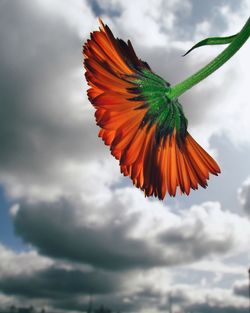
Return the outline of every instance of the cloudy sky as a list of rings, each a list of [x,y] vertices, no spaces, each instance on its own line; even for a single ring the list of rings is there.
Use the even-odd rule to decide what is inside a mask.
[[[170,299],[173,313],[201,312],[230,313],[246,313],[248,304],[247,271],[250,265],[250,152],[249,57],[250,41],[231,60],[218,71],[179,99],[189,120],[189,129],[194,138],[214,156],[220,165],[222,172],[219,177],[211,177],[208,188],[194,191],[187,197],[166,198],[163,202],[153,199],[145,199],[142,192],[132,187],[130,180],[120,175],[118,164],[97,136],[98,131],[94,119],[94,111],[87,99],[82,56],[82,46],[90,32],[98,28],[97,16],[101,16],[118,37],[131,40],[138,55],[149,63],[152,69],[173,84],[182,80],[213,58],[224,47],[201,47],[185,58],[180,57],[194,43],[209,36],[231,35],[239,31],[248,17],[250,6],[249,0],[212,0],[208,1],[190,0],[105,0],[0,0],[0,308],[6,308],[13,304],[20,306],[33,306],[55,312],[83,312],[87,307],[91,295],[95,308],[102,304],[116,311],[149,313],[168,312]]]

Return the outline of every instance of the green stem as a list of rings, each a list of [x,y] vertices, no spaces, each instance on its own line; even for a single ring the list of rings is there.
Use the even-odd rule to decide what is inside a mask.
[[[231,42],[227,48],[223,50],[220,54],[209,63],[194,74],[189,77],[183,81],[175,85],[167,92],[167,96],[171,99],[175,99],[181,95],[186,91],[210,75],[220,67],[226,62],[240,49],[242,45],[246,42],[250,35],[250,19],[249,17],[246,23],[235,39]]]

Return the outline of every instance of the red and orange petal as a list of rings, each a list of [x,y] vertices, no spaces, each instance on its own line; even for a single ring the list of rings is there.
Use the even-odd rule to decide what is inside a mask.
[[[161,139],[160,143],[156,143],[155,136],[157,124],[150,127],[139,127],[148,109],[142,101],[131,101],[135,94],[129,93],[129,88],[135,87],[134,81],[137,68],[144,68],[151,70],[148,65],[137,57],[130,42],[126,43],[119,39],[115,39],[109,28],[100,21],[101,25],[100,30],[93,32],[84,47],[84,65],[86,69],[86,78],[90,87],[88,94],[89,99],[96,109],[95,115],[97,124],[100,128],[99,135],[110,148],[112,155],[120,161],[121,172],[126,176],[130,176],[135,186],[143,190],[146,196],[154,195],[160,199],[164,198],[167,193],[174,197],[178,186],[182,193],[189,194],[191,188],[196,190],[200,184],[205,189],[210,172],[215,175],[220,172],[218,165],[192,137],[188,132],[182,144],[177,144],[176,131],[171,135]]]

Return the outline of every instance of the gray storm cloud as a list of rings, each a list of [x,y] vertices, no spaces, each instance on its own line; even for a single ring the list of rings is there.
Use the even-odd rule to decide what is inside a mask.
[[[187,45],[198,36],[197,24],[210,20],[209,35],[226,30],[230,25],[224,11],[241,16],[245,9],[244,1],[213,1],[202,4],[198,1],[187,1],[184,11],[180,1],[137,1],[133,2],[113,1],[74,1],[70,4],[65,1],[45,2],[22,0],[0,2],[0,183],[7,190],[11,203],[17,203],[16,209],[11,210],[14,229],[28,251],[14,252],[0,246],[0,302],[33,303],[39,307],[45,304],[50,308],[65,311],[83,311],[87,306],[91,293],[97,306],[103,304],[122,312],[143,312],[147,309],[157,312],[167,309],[170,292],[177,309],[191,311],[224,313],[235,312],[246,313],[246,285],[219,287],[227,283],[228,275],[223,271],[228,265],[225,259],[237,255],[249,246],[249,220],[239,215],[234,193],[250,170],[247,163],[249,151],[247,146],[243,152],[234,148],[231,141],[225,146],[221,123],[215,116],[220,114],[218,102],[223,102],[223,84],[227,83],[228,89],[235,81],[233,72],[218,83],[205,85],[182,97],[181,101],[193,129],[201,129],[201,138],[209,142],[210,135],[220,133],[216,140],[219,156],[223,161],[223,176],[207,190],[198,191],[189,198],[168,199],[164,204],[145,199],[141,193],[126,187],[128,183],[126,179],[120,176],[118,163],[111,157],[108,150],[97,137],[98,130],[94,120],[94,111],[86,97],[86,85],[82,63],[82,44],[88,37],[81,38],[71,21],[79,14],[86,29],[97,29],[97,22],[92,26],[90,22],[98,15],[113,26],[115,35],[125,35],[124,39],[131,38],[138,55],[149,63],[153,70],[172,83],[179,81],[208,60],[208,56],[182,59],[182,55],[185,48],[178,40],[188,40]],[[204,272],[196,270],[193,278],[188,266],[204,261],[220,260],[222,271],[208,268]],[[249,187],[247,183],[240,194],[245,212],[249,212]],[[215,270],[221,275],[221,281],[214,284]],[[201,279],[210,276],[209,285],[201,285]],[[220,289],[220,301],[216,297],[216,292],[209,289]],[[138,40],[141,29],[147,34]],[[81,11],[81,4],[87,5],[88,10]],[[147,21],[150,26],[140,23],[140,19]],[[172,22],[164,20],[165,16],[173,18]],[[54,12],[49,10],[53,5],[58,6]],[[235,269],[239,277],[244,276],[239,270]],[[159,45],[160,39],[164,39],[167,43]],[[232,293],[232,300],[228,300],[228,293]],[[212,94],[215,85],[218,93]],[[236,169],[234,161],[239,160]],[[202,203],[194,208],[194,203]],[[233,213],[223,209],[228,207]]]

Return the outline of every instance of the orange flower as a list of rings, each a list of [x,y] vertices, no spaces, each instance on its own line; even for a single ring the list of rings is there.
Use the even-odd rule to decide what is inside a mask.
[[[101,29],[91,34],[91,39],[86,42],[83,49],[86,80],[89,84],[88,97],[96,110],[95,116],[97,124],[100,128],[99,136],[110,148],[112,155],[120,161],[121,172],[126,176],[130,176],[135,186],[143,190],[146,196],[155,196],[162,200],[167,193],[171,196],[175,196],[178,185],[181,192],[189,194],[191,189],[197,189],[199,184],[206,189],[209,173],[216,175],[220,172],[219,166],[212,158],[191,136],[187,131],[187,122],[178,99],[168,100],[167,93],[171,85],[157,75],[153,73],[148,64],[139,59],[136,55],[130,41],[126,43],[120,39],[115,39],[110,29],[100,19]]]

